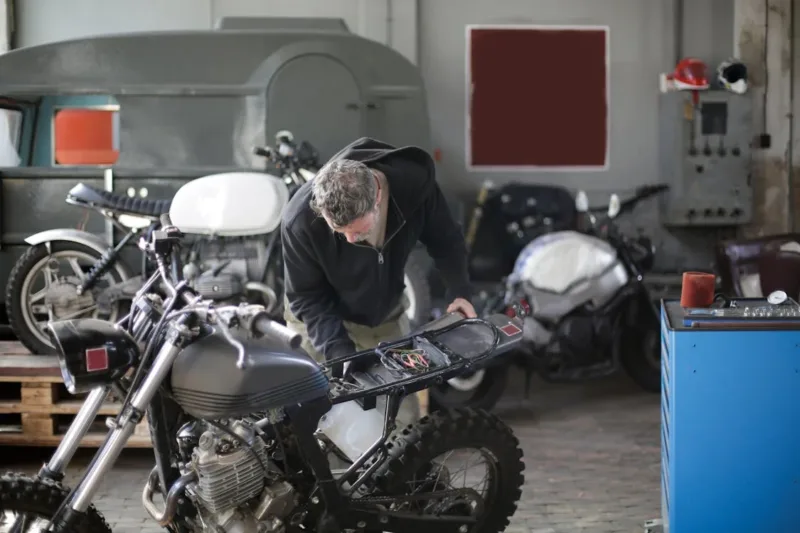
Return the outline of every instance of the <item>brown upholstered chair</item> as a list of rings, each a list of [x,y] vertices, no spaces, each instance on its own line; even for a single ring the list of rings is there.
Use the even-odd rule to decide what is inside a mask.
[[[782,290],[790,297],[796,300],[800,299],[800,253],[795,251],[768,249],[758,261],[758,265],[762,294],[765,296],[777,290]]]
[[[748,239],[727,240],[718,243],[715,251],[718,273],[721,279],[721,291],[728,296],[743,296],[741,285],[742,277],[760,272],[760,259],[769,249],[776,250],[782,245],[789,242],[800,242],[800,233],[789,233]],[[791,294],[787,292],[790,296],[795,297]]]

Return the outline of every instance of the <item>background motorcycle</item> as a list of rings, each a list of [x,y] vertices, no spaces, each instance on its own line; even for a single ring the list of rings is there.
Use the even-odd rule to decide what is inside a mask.
[[[73,229],[48,230],[28,237],[25,241],[32,247],[15,263],[6,286],[6,306],[10,325],[19,340],[34,354],[53,353],[52,345],[44,330],[46,321],[90,316],[114,322],[124,315],[131,299],[153,269],[144,254],[138,276],[121,258],[121,252],[132,239],[151,232],[160,226],[159,215],[169,211],[171,201],[132,198],[107,192],[79,183],[67,194],[66,203],[97,211],[125,234],[116,246],[111,247],[100,237],[90,232]],[[284,207],[296,190],[313,177],[319,168],[317,153],[308,142],[295,144],[291,132],[281,131],[276,135],[276,148],[258,147],[254,152],[266,159],[265,172],[240,172],[224,174],[225,180],[192,180],[197,202],[210,202],[217,195],[237,194],[240,190],[250,191],[247,197],[259,200],[251,212],[244,212],[243,223],[249,227],[259,219],[258,230],[195,238],[188,242],[181,261],[183,277],[204,297],[220,302],[240,302],[263,303],[272,318],[281,321],[283,312],[283,269],[279,225]],[[430,291],[426,271],[418,253],[413,251],[405,267],[407,314],[414,326],[427,322],[431,313]],[[204,189],[203,183],[214,184]]]
[[[134,298],[131,313],[117,324],[91,318],[52,322],[48,326],[68,391],[90,393],[57,450],[35,478],[12,473],[0,477],[0,511],[13,532],[31,528],[64,532],[110,533],[110,528],[91,502],[145,413],[157,461],[141,495],[146,512],[161,526],[175,533],[202,532],[257,533],[314,531],[332,533],[345,530],[455,533],[478,528],[485,533],[503,532],[516,509],[524,479],[521,448],[511,429],[494,415],[467,409],[439,413],[395,428],[401,399],[463,368],[512,348],[522,339],[524,324],[519,318],[498,314],[486,320],[470,319],[387,343],[381,348],[344,356],[320,368],[300,347],[300,336],[269,318],[263,305],[218,306],[169,274],[167,266],[183,239],[180,231],[166,222],[139,245],[157,261],[158,269]],[[243,230],[239,210],[250,191],[241,189],[215,203],[216,217],[195,200],[196,181],[179,189],[170,212],[179,229],[218,234]],[[124,397],[118,417],[108,420],[109,435],[72,491],[57,483],[112,386]],[[459,479],[452,462],[464,459],[466,449],[479,453],[487,471]],[[325,373],[331,366],[357,360],[372,370],[329,381]],[[422,368],[397,367],[396,353],[415,351],[429,362]],[[331,455],[348,460],[346,471],[333,472],[329,462]],[[225,182],[226,176],[212,176],[200,185],[210,189],[212,181]],[[166,288],[166,299],[150,290],[161,282]],[[382,361],[393,357],[394,369]]]
[[[648,237],[631,238],[620,232],[614,220],[619,214],[631,210],[639,202],[666,190],[666,185],[641,187],[634,196],[621,204],[614,194],[609,205],[607,220],[599,223],[589,209],[585,193],[579,193],[575,204],[585,226],[582,234],[571,230],[544,232],[525,247],[517,259],[513,272],[503,289],[486,292],[474,301],[480,313],[492,313],[505,308],[508,297],[520,297],[529,301],[533,311],[526,321],[526,338],[522,349],[490,366],[456,377],[430,389],[430,401],[435,407],[448,408],[467,405],[487,409],[493,408],[505,389],[509,363],[513,362],[525,367],[529,381],[532,373],[537,373],[546,381],[571,381],[608,376],[622,367],[643,389],[653,392],[660,391],[659,314],[642,277],[652,266],[655,251]]]

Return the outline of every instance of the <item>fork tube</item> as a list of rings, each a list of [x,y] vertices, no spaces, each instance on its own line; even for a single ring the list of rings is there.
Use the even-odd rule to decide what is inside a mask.
[[[98,413],[109,392],[110,386],[100,386],[91,391],[80,409],[65,435],[47,464],[43,466],[39,473],[40,477],[58,481],[63,478],[64,472],[79,446],[80,442],[87,432]]]
[[[141,387],[132,397],[130,406],[123,415],[119,418],[120,422],[111,432],[109,437],[98,451],[93,464],[75,491],[70,506],[72,510],[80,514],[87,510],[101,482],[113,466],[142,416],[161,384],[167,376],[180,349],[175,340],[176,335],[170,335],[170,340],[166,341],[160,350],[151,369],[142,383]],[[134,414],[139,416],[130,416]]]

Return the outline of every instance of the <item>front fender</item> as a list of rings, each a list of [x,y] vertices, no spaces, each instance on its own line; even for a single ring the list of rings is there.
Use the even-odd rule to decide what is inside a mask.
[[[63,228],[43,231],[30,236],[24,241],[31,246],[36,246],[42,244],[59,241],[76,243],[88,247],[95,251],[100,255],[104,254],[110,248],[104,239],[92,233],[80,230]],[[127,278],[132,277],[129,269],[122,262],[117,261],[116,267],[123,271]]]

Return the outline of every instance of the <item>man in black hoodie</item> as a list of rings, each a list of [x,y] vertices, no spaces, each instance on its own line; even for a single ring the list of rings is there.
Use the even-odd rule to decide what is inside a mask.
[[[371,138],[361,138],[341,150],[319,171],[314,179],[301,187],[290,201],[284,213],[281,227],[285,270],[286,318],[288,326],[303,335],[305,349],[319,361],[374,347],[378,342],[408,334],[408,324],[403,305],[405,263],[417,242],[424,243],[448,287],[449,311],[459,311],[470,318],[476,315],[469,301],[470,291],[467,269],[467,252],[462,232],[452,217],[435,179],[434,162],[424,150],[416,147],[397,148]]]

